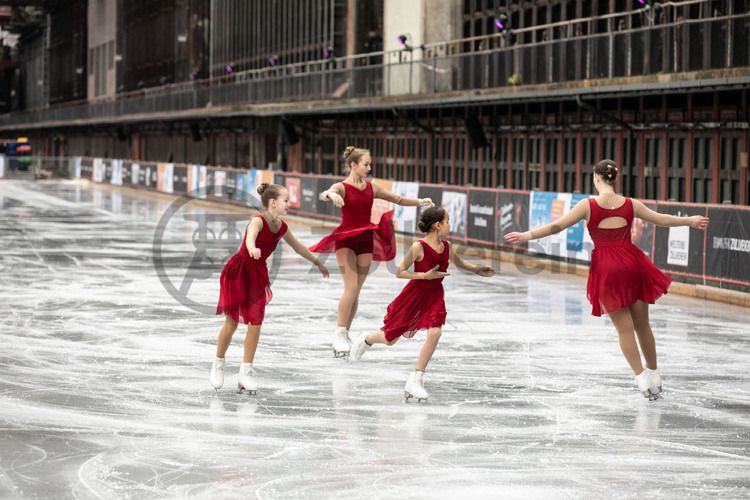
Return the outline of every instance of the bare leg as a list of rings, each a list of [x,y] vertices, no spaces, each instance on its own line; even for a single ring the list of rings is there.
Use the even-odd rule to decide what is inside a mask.
[[[263,325],[248,325],[247,333],[245,337],[243,363],[252,363],[257,349],[261,327]]]
[[[654,337],[649,322],[649,318],[648,303],[642,301],[638,301],[630,306],[631,314],[641,351],[646,362],[647,367],[653,370],[657,369],[657,357]]]
[[[441,336],[441,328],[439,327],[429,328],[427,332],[427,337],[420,351],[419,357],[415,368],[418,371],[425,371],[427,366],[433,355]]]
[[[365,338],[366,342],[372,345],[377,344],[381,344],[393,345],[398,341],[399,337],[396,338],[390,341],[386,340],[384,332],[382,330],[378,330],[378,331],[370,334]]]
[[[337,315],[337,326],[349,328],[350,319],[351,312],[358,298],[358,275],[356,265],[356,254],[350,249],[346,248],[342,248],[336,251],[336,256],[342,275],[344,283],[344,291],[339,301]]]
[[[626,307],[608,314],[618,332],[619,338],[619,342],[621,350],[631,368],[636,375],[640,374],[643,370],[640,354],[635,338],[633,321],[631,315],[630,309]]]
[[[350,328],[354,318],[355,318],[358,308],[358,298],[365,281],[369,273],[370,266],[372,262],[372,254],[361,254],[356,256],[357,282],[357,286],[356,297],[352,305],[346,327]]]
[[[232,337],[237,328],[238,323],[228,316],[225,316],[225,321],[219,333],[219,336],[217,344],[216,355],[217,358],[224,358],[226,352],[231,342]]]

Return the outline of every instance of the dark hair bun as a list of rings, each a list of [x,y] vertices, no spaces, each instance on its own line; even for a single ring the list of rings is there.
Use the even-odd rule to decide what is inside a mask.
[[[257,189],[258,194],[261,195],[268,189],[269,185],[269,183],[262,183]]]
[[[421,232],[426,233],[430,232],[434,224],[443,220],[445,216],[446,212],[443,208],[439,207],[429,207],[422,212],[418,226]]]
[[[594,172],[600,176],[601,176],[603,180],[609,184],[613,184],[617,177],[618,173],[618,169],[616,164],[613,160],[605,159],[598,162],[594,168]]]

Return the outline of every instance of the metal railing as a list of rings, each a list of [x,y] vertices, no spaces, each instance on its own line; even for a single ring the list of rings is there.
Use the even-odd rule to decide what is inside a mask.
[[[582,35],[523,44],[511,44],[508,37],[484,37],[484,45],[462,40],[404,50],[362,55],[253,70],[221,78],[163,86],[125,94],[106,100],[87,101],[0,116],[0,128],[24,124],[112,119],[178,112],[218,109],[231,112],[233,106],[255,104],[439,94],[446,92],[541,84],[551,85],[586,80],[602,80],[597,85],[606,86],[609,79],[662,74],[750,67],[750,12],[707,19],[680,20],[672,23],[591,35]]]

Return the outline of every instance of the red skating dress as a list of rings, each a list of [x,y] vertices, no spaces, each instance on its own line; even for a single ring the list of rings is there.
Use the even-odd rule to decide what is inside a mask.
[[[383,214],[378,224],[371,223],[371,218],[374,196],[371,182],[367,181],[365,189],[361,190],[345,182],[340,183],[345,187],[345,204],[341,207],[342,217],[341,224],[328,236],[309,248],[311,252],[320,253],[331,253],[340,248],[352,248],[356,254],[372,253],[374,261],[385,261],[392,260],[395,256],[396,252],[395,233],[392,220],[395,213],[391,210]]]
[[[258,260],[251,257],[245,243],[247,236],[247,228],[239,251],[229,259],[222,271],[220,278],[220,295],[216,314],[225,314],[238,322],[253,325],[262,325],[266,304],[272,299],[272,294],[266,261],[275,249],[279,241],[287,231],[287,224],[283,222],[278,232],[273,233],[264,217],[260,216],[263,225],[261,230],[256,237],[255,246],[261,250],[261,256]]]
[[[590,216],[588,224],[588,231],[594,243],[587,285],[587,296],[592,306],[592,315],[600,316],[631,305],[639,300],[652,304],[662,295],[666,293],[672,280],[655,266],[642,250],[631,242],[631,228],[634,211],[632,200],[628,197],[622,206],[614,209],[605,209],[599,206],[594,198],[589,198]],[[620,217],[626,220],[626,226],[619,228],[609,229],[597,227],[601,221],[612,217]]]
[[[381,329],[385,334],[385,338],[390,341],[400,336],[411,338],[417,331],[444,325],[447,315],[444,299],[444,292],[442,284],[443,278],[429,280],[410,280],[400,293],[389,305]],[[443,252],[439,254],[428,244],[420,239],[424,255],[423,260],[414,263],[414,272],[426,272],[438,265],[440,271],[444,272],[448,269],[450,251],[448,242],[442,241],[444,247]]]

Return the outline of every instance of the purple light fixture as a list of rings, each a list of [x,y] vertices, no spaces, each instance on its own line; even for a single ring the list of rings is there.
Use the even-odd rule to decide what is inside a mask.
[[[228,74],[232,74],[234,71],[232,66],[230,65],[226,65],[225,70]]]

